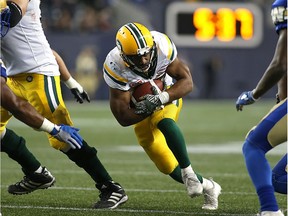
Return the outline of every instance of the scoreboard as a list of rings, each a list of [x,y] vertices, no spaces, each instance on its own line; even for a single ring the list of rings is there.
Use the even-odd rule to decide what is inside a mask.
[[[263,15],[261,10],[257,5],[252,3],[218,2],[175,2],[168,5],[165,16],[165,27],[166,33],[174,42],[177,46],[194,47],[218,47],[227,48],[231,47],[236,48],[250,48],[258,46],[261,43],[263,35]]]

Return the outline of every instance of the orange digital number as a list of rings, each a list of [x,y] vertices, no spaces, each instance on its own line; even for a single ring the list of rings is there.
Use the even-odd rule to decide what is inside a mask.
[[[194,15],[193,23],[196,29],[195,36],[199,41],[209,41],[213,39],[215,35],[215,31],[214,15],[212,10],[208,8],[200,8],[195,10]]]
[[[236,34],[236,21],[234,13],[234,11],[230,9],[226,8],[222,8],[217,11],[216,16],[217,17],[216,26],[217,29],[216,34],[217,38],[221,41],[231,41],[235,38]]]
[[[253,15],[249,10],[242,8],[240,8],[235,10],[236,19],[240,21],[241,23],[240,33],[242,38],[245,40],[248,40],[252,38],[254,33],[253,26],[254,24],[253,19]]]
[[[253,28],[253,14],[247,9],[241,8],[234,10],[227,8],[221,8],[214,12],[208,8],[199,8],[194,11],[193,17],[193,24],[196,29],[195,36],[197,40],[202,41],[210,41],[214,38],[217,37],[219,41],[228,42],[234,40],[236,36],[236,30],[237,32],[236,25],[237,21],[240,22],[240,35],[244,40],[248,40],[252,38],[254,33]]]

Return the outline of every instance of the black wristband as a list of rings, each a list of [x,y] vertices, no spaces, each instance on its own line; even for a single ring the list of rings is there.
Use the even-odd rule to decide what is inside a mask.
[[[22,17],[22,11],[20,7],[16,3],[10,1],[6,3],[9,7],[11,12],[10,23],[10,27],[12,27],[16,26],[21,19]]]

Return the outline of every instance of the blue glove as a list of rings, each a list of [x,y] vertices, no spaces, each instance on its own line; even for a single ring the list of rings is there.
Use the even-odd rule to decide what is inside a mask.
[[[54,128],[51,132],[50,134],[54,137],[60,141],[64,142],[70,145],[71,148],[74,149],[78,148],[79,149],[81,148],[83,144],[82,143],[83,139],[78,132],[79,130],[80,129],[76,128],[66,125],[60,125],[60,128],[58,125],[57,129],[55,126]]]
[[[246,91],[248,92],[243,92],[238,98],[236,102],[236,107],[237,111],[242,111],[244,105],[248,105],[252,104],[256,101],[253,96],[253,91]]]
[[[139,115],[143,114],[147,114],[148,115],[152,114],[154,110],[155,110],[162,105],[162,103],[160,99],[160,95],[155,87],[153,86],[151,90],[152,90],[153,95],[151,94],[147,94],[142,97],[140,102],[136,103],[135,106],[135,114]]]

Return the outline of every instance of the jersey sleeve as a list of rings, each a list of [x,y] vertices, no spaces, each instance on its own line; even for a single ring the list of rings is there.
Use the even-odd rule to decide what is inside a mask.
[[[109,53],[103,65],[103,76],[105,81],[109,87],[114,88],[125,91],[128,91],[130,88],[128,82],[128,80],[121,76],[120,73],[121,70],[120,69],[113,59]]]
[[[177,51],[176,47],[174,43],[168,36],[164,34],[164,37],[166,41],[167,45],[167,58],[172,62],[176,59],[177,55]]]
[[[161,51],[162,55],[163,53],[164,55],[169,62],[173,62],[176,59],[177,55],[177,49],[174,43],[166,34],[154,31],[155,32],[151,32],[154,37],[155,40],[159,47],[158,47]]]

